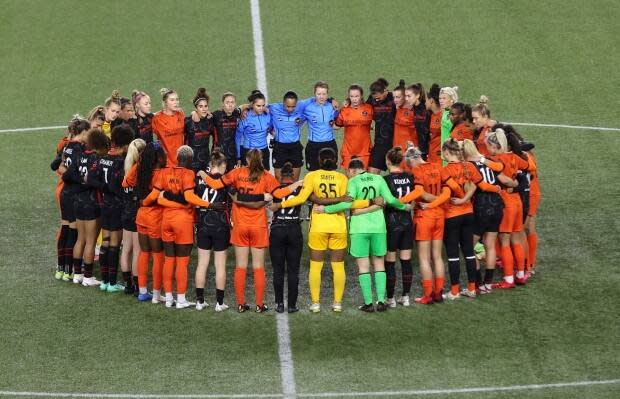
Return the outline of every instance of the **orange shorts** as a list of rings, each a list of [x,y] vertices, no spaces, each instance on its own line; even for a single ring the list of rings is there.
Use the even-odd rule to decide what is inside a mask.
[[[343,169],[347,169],[350,161],[351,161],[352,157],[352,155],[344,154],[343,152],[342,157],[342,161],[341,166]],[[370,154],[366,155],[357,155],[357,158],[361,160],[364,164],[364,168],[367,169],[368,167],[369,162],[370,158]]]
[[[416,241],[422,241],[443,240],[444,229],[445,219],[443,218],[415,217],[414,216],[415,233],[415,237]]]
[[[521,205],[517,203],[517,206],[511,205],[506,206],[504,209],[503,215],[499,229],[499,233],[510,233],[519,232],[523,230],[523,210]]]
[[[161,237],[163,242],[173,242],[180,245],[192,245],[194,242],[194,224],[191,219],[187,220],[180,219],[173,216],[168,216],[164,213],[161,225]]]
[[[541,199],[541,195],[530,195],[530,201],[528,213],[528,216],[532,217],[537,215],[537,214]]]
[[[151,238],[161,238],[162,209],[158,207],[139,207],[136,218],[136,225],[138,233],[149,236]]]
[[[234,225],[231,234],[231,244],[242,247],[265,248],[269,246],[269,233],[267,227],[247,226],[242,226]]]

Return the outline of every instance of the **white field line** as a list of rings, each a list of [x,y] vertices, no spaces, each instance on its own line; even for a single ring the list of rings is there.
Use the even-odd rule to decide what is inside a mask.
[[[603,127],[587,126],[574,125],[556,124],[529,123],[521,122],[503,122],[501,123],[510,124],[516,126],[542,127],[566,129],[593,130],[604,131],[620,131],[620,128]]]
[[[263,36],[260,15],[260,9],[259,0],[250,0],[254,50],[257,88],[268,98],[267,84],[263,43]]]
[[[610,380],[592,380],[556,383],[523,385],[480,387],[448,389],[434,389],[368,392],[336,392],[314,393],[301,393],[296,396],[301,398],[361,397],[418,396],[445,395],[518,391],[570,388],[620,384],[620,378]],[[154,398],[171,399],[250,399],[285,398],[282,394],[194,394],[179,395],[161,394],[139,394],[117,393],[73,393],[51,392],[17,391],[0,391],[0,396],[55,398],[77,398],[148,399]]]

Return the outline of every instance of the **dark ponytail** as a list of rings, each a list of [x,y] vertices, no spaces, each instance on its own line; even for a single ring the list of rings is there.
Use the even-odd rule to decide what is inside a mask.
[[[158,142],[153,142],[147,144],[140,156],[140,159],[138,163],[137,174],[137,194],[140,199],[143,199],[147,197],[151,190],[151,184],[154,170],[158,165],[163,157],[165,160],[166,155],[164,150]]]
[[[427,97],[433,100],[438,107],[439,105],[439,99],[440,91],[441,89],[439,85],[435,83],[433,83],[428,93],[427,92]]]
[[[328,170],[337,170],[337,159],[335,151],[331,148],[324,148],[319,151],[319,164],[321,169]]]
[[[348,169],[364,170],[365,168],[363,162],[356,156],[352,156],[352,157],[348,165]]]
[[[253,90],[248,98],[248,102],[252,104],[257,100],[260,99],[265,100],[265,97],[263,93],[259,90]]]
[[[399,165],[403,160],[403,156],[404,158],[402,147],[398,146],[391,149],[387,152],[386,157],[390,162],[393,165]]]
[[[193,99],[192,104],[193,102],[194,107],[197,107],[199,101],[203,100],[207,102],[208,105],[210,98],[206,90],[206,88],[202,87],[198,89],[196,94]]]

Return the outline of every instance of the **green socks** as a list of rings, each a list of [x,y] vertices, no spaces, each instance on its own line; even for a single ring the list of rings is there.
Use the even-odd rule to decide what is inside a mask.
[[[362,292],[363,298],[366,305],[372,304],[373,300],[372,289],[372,279],[370,273],[363,273],[358,275],[360,285]],[[384,277],[383,278],[384,283],[383,284],[383,291],[385,295],[385,273],[383,272]]]
[[[386,287],[386,282],[387,276],[385,271],[378,271],[380,272],[375,272],[374,276],[375,282],[375,287],[377,294],[377,301],[380,302],[385,303]]]

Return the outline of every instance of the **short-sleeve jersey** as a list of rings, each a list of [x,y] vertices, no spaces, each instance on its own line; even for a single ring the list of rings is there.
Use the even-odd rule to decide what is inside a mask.
[[[198,221],[197,226],[199,230],[226,230],[230,228],[230,200],[227,187],[217,189],[209,187],[200,177],[196,176],[195,183],[195,194],[204,200],[210,203],[227,203],[229,207],[223,210],[203,207],[198,208]],[[212,179],[219,179],[223,175],[217,174],[208,174]]]
[[[450,179],[454,180],[460,187],[464,189],[464,184],[469,181],[477,185],[482,179],[480,173],[472,163],[468,162],[450,162],[443,167],[441,174],[442,182],[445,183]],[[444,217],[448,218],[454,217],[474,212],[473,211],[473,206],[470,200],[463,204],[457,205],[447,202],[445,206],[446,213]]]
[[[193,171],[189,169],[181,167],[166,167],[159,172],[153,182],[153,188],[160,191],[166,191],[175,194],[182,194],[188,190],[194,190],[195,184],[195,175]],[[194,208],[191,204],[187,204],[184,208],[178,208],[164,207],[164,215],[168,216],[180,221],[194,221]]]
[[[152,120],[152,129],[154,134],[156,134],[166,153],[168,162],[166,166],[177,166],[177,149],[184,144],[184,127],[185,117],[182,111],[177,111],[172,115],[168,115],[161,111],[155,114]]]
[[[355,155],[362,157],[370,155],[370,150],[372,146],[370,131],[373,120],[373,109],[371,105],[367,104],[362,104],[358,107],[353,107],[349,106],[342,108],[336,120],[336,126],[345,126],[342,153],[350,156]]]
[[[409,173],[405,172],[389,173],[384,178],[391,193],[394,197],[399,198],[403,197],[413,191],[414,185],[414,177]],[[385,208],[385,216],[387,227],[391,230],[399,231],[409,227],[412,225],[411,212],[399,210],[389,206]]]
[[[427,193],[436,196],[440,195],[443,185],[441,175],[442,167],[435,163],[423,163],[412,169],[412,171],[414,178],[414,187],[419,186]],[[417,206],[414,212],[415,217],[434,218],[444,218],[444,211],[442,207],[438,207],[430,209],[423,209]]]

